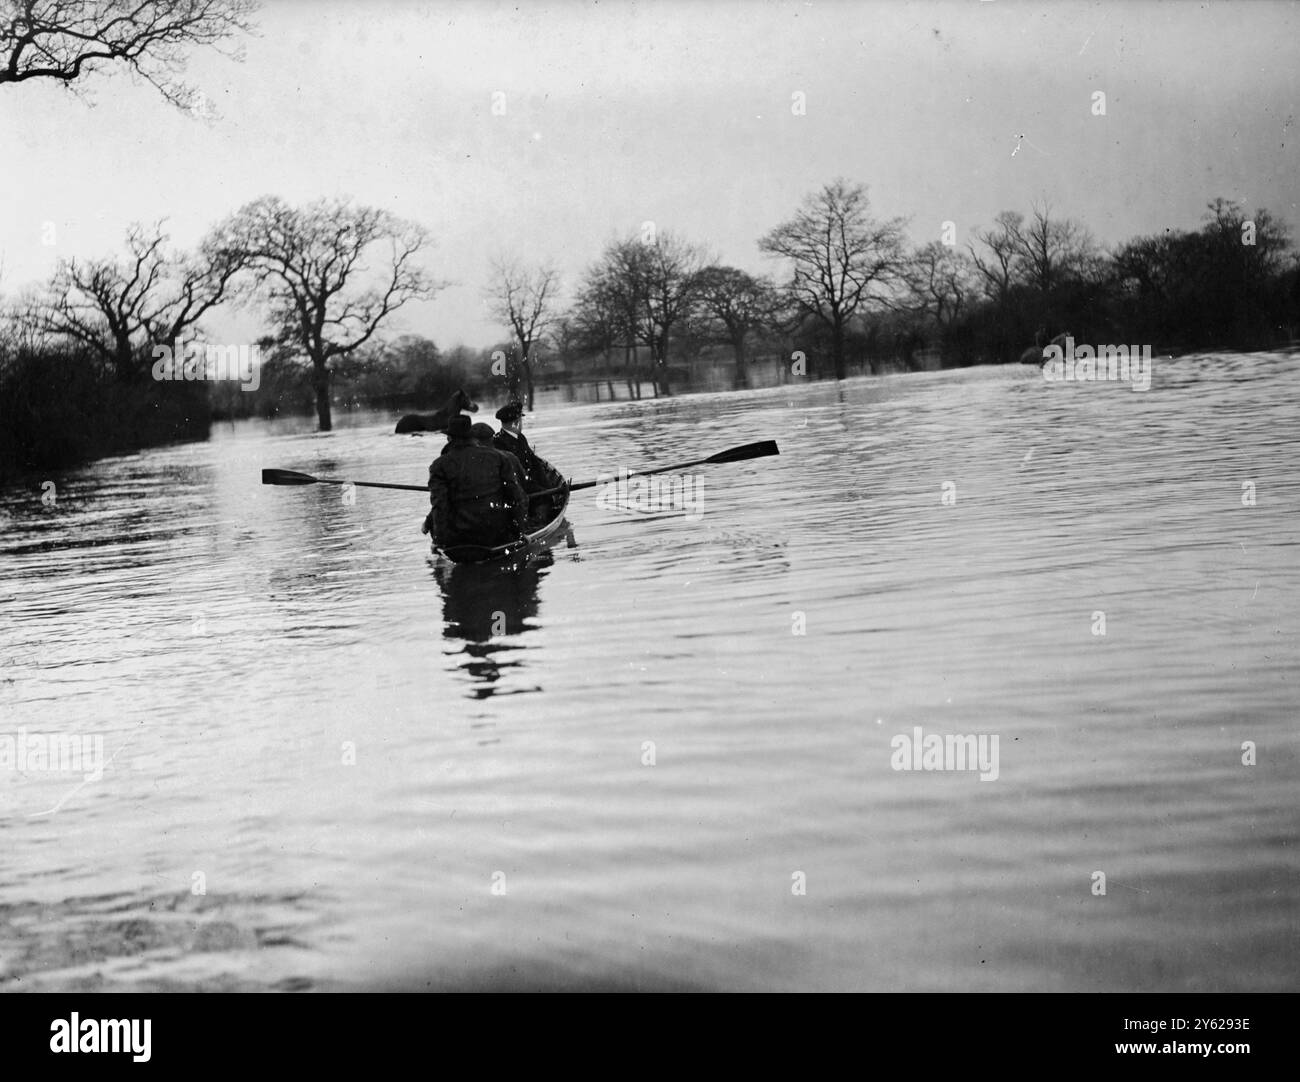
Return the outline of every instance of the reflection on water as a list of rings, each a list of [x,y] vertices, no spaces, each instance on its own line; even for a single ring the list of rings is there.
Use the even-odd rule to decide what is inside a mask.
[[[434,577],[443,595],[443,635],[448,640],[465,644],[460,651],[462,669],[474,679],[469,696],[483,700],[498,692],[498,683],[509,670],[524,668],[527,644],[521,636],[537,626],[540,584],[555,561],[554,546],[562,543],[569,550],[578,548],[574,531],[566,522],[552,543],[528,553],[520,560],[501,565],[456,564],[441,556],[431,559]],[[513,691],[543,691],[542,685]]]
[[[446,639],[463,642],[461,666],[474,680],[471,696],[482,700],[494,694],[504,672],[523,667],[525,644],[515,640],[531,627],[539,607],[539,585],[551,560],[548,556],[544,564],[540,562],[526,567],[502,569],[472,565],[456,565],[444,560],[438,562],[434,574],[443,592],[443,634]],[[530,690],[544,690],[539,686]]]
[[[612,511],[583,489],[567,513],[582,537],[518,572],[429,564],[420,493],[259,485],[262,467],[421,486],[440,442],[393,435],[391,416],[348,416],[328,435],[283,422],[221,425],[210,441],[120,457],[54,477],[58,499],[42,503],[40,479],[0,491],[0,734],[101,735],[109,764],[96,782],[49,770],[0,768],[0,988],[514,988],[1295,989],[1297,982],[1295,828],[1300,456],[1293,416],[1300,380],[1293,356],[1243,355],[1156,360],[1152,389],[1048,383],[1021,366],[564,408],[544,404],[529,427],[533,445],[577,482],[775,438],[780,457],[701,469],[703,517]],[[890,768],[892,737],[913,731],[999,735],[999,779]]]

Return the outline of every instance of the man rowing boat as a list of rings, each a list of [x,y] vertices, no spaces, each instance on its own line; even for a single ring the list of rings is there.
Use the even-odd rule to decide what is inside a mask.
[[[496,416],[503,426],[492,441],[497,449],[511,454],[520,464],[522,471],[522,480],[525,491],[531,493],[554,488],[562,483],[563,478],[553,467],[535,452],[522,432],[522,405],[513,401],[497,411]]]
[[[448,424],[449,444],[429,468],[430,510],[422,530],[432,535],[435,545],[442,549],[458,546],[490,547],[510,542],[523,535],[528,502],[521,483],[518,465],[499,450],[474,440],[470,418],[460,414]]]

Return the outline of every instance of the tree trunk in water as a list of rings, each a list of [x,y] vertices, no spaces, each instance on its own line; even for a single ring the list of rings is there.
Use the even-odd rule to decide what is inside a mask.
[[[506,363],[506,384],[508,401],[517,402],[521,400],[520,389],[522,383],[521,366],[519,362],[512,352]]]
[[[746,389],[748,384],[743,341],[732,342],[735,355],[735,366],[733,388],[737,390]]]
[[[326,432],[332,429],[330,394],[330,373],[323,361],[314,361],[312,382],[315,392],[319,431]]]
[[[836,321],[832,327],[832,353],[835,376],[835,380],[844,380],[846,376],[844,341],[844,330],[842,322]]]

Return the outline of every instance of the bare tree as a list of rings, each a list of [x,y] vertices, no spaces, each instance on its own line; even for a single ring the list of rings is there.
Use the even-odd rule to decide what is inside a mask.
[[[649,238],[636,237],[608,244],[599,260],[588,270],[575,307],[575,317],[590,344],[607,352],[622,344],[625,356],[624,368],[630,395],[639,397],[641,377],[639,347],[645,346],[650,358],[649,374],[656,393],[671,394],[669,359],[673,331],[689,314],[696,298],[698,272],[708,263],[702,249],[669,232],[661,232]]]
[[[157,89],[167,101],[184,109],[195,106],[199,93],[182,81],[188,47],[218,46],[238,34],[252,32],[251,16],[258,8],[257,0],[0,0],[0,84],[48,78],[71,86],[85,74],[97,72],[113,64],[124,64]]]
[[[574,362],[583,349],[585,336],[574,311],[570,309],[553,320],[546,336],[547,344],[569,375],[573,374]]]
[[[84,345],[110,365],[120,381],[129,381],[138,377],[143,366],[143,347],[150,343],[169,343],[196,327],[202,318],[231,294],[233,279],[243,265],[240,255],[207,240],[195,256],[168,252],[161,221],[148,228],[135,224],[127,233],[127,257],[121,260],[109,258],[84,262],[62,261],[36,314],[43,332],[72,339]]]
[[[968,246],[973,263],[981,279],[985,294],[1003,307],[1007,303],[1011,290],[1018,280],[1020,254],[1023,249],[1023,214],[1005,210],[996,217],[994,228],[975,231],[975,238],[987,251],[981,254],[973,243]]]
[[[571,311],[557,317],[552,321],[547,337],[548,341],[557,355],[563,360],[567,360],[583,347],[583,334],[576,317]]]
[[[630,340],[624,311],[601,276],[598,266],[590,269],[577,297],[565,322],[571,326],[573,334],[572,347],[588,353],[601,353],[604,364],[604,373],[608,381],[612,366],[611,355],[617,346]],[[613,384],[609,382],[610,392],[613,398]]]
[[[367,344],[393,313],[411,300],[431,298],[443,285],[430,280],[416,259],[430,241],[425,229],[380,209],[353,206],[348,200],[319,200],[303,208],[292,208],[276,197],[264,197],[244,206],[214,232],[216,247],[239,258],[252,272],[252,291],[267,302],[281,342],[289,343],[310,362],[320,431],[332,428],[330,389],[330,361],[345,359]],[[366,257],[383,250],[382,267],[366,285]]]
[[[970,260],[952,247],[935,241],[916,250],[911,260],[907,276],[909,293],[908,308],[933,319],[936,326],[943,328],[960,317],[975,286],[972,280],[972,269]]]
[[[1066,281],[1087,278],[1101,266],[1100,253],[1088,230],[1082,224],[1070,219],[1052,219],[1049,205],[1034,206],[1030,221],[1015,232],[1015,251],[1020,260],[1023,280],[1028,285],[1045,295]]]
[[[630,396],[639,398],[641,394],[641,377],[639,347],[651,335],[645,324],[648,287],[643,245],[637,239],[613,243],[607,247],[600,266],[601,279],[598,286],[599,302],[620,332],[624,351],[624,372]],[[654,390],[658,394],[658,385],[651,374]]]
[[[655,234],[654,239],[646,244],[637,239],[626,243],[641,248],[637,261],[641,280],[644,317],[641,323],[645,344],[650,348],[657,393],[671,394],[669,356],[672,331],[690,312],[697,299],[699,273],[709,262],[703,250],[674,233],[663,231]]]
[[[647,287],[644,245],[636,240],[614,242],[607,245],[599,260],[587,270],[574,307],[574,318],[586,348],[603,352],[608,370],[612,352],[621,346],[624,354],[623,370],[630,397],[640,397],[640,379],[637,347],[647,335],[644,326]]]
[[[1113,274],[1121,289],[1130,290],[1148,304],[1167,305],[1174,292],[1178,281],[1185,278],[1185,268],[1180,265],[1180,256],[1188,244],[1188,233],[1170,230],[1162,234],[1136,237],[1126,242],[1117,249],[1112,257]]]
[[[778,307],[775,287],[770,279],[756,277],[737,268],[726,266],[713,266],[705,269],[697,276],[696,289],[700,312],[718,328],[712,336],[727,342],[733,349],[735,364],[733,387],[742,389],[748,386],[745,349],[747,339],[754,330],[772,321]]]
[[[533,365],[535,360],[534,349],[554,321],[556,313],[555,305],[560,280],[558,271],[550,263],[525,268],[516,260],[500,258],[492,262],[493,281],[484,292],[495,317],[510,327],[519,352],[518,367],[526,382],[528,410],[532,410],[534,403]],[[511,372],[514,378],[510,379],[512,398],[518,394],[518,375]]]
[[[904,219],[877,220],[871,216],[866,187],[838,179],[808,196],[794,217],[776,227],[759,241],[759,249],[771,255],[786,258],[793,263],[793,275],[786,289],[797,306],[829,328],[836,379],[845,378],[845,328],[857,311],[872,301],[889,305],[894,292],[902,282],[905,269]]]
[[[1268,277],[1283,272],[1291,245],[1288,226],[1262,207],[1249,216],[1239,203],[1217,196],[1208,204],[1201,233],[1220,254],[1229,253],[1231,257],[1222,263],[1226,272],[1231,273],[1241,281],[1257,287]],[[1243,227],[1248,221],[1250,225],[1251,241],[1244,242]]]

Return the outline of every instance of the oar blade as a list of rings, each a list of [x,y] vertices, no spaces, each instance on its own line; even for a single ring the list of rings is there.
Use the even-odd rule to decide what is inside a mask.
[[[717,454],[708,458],[706,462],[714,464],[727,463],[775,455],[779,455],[779,449],[776,441],[769,440],[754,443],[731,449]]]
[[[642,471],[631,471],[627,476],[646,476],[668,472],[675,472],[706,464],[721,464],[779,455],[779,450],[776,441],[769,440],[756,442],[727,450],[704,459]],[[598,480],[570,485],[570,492],[593,487],[602,483]]]
[[[306,474],[282,469],[262,469],[262,483],[269,485],[309,485],[317,482],[316,478]]]

